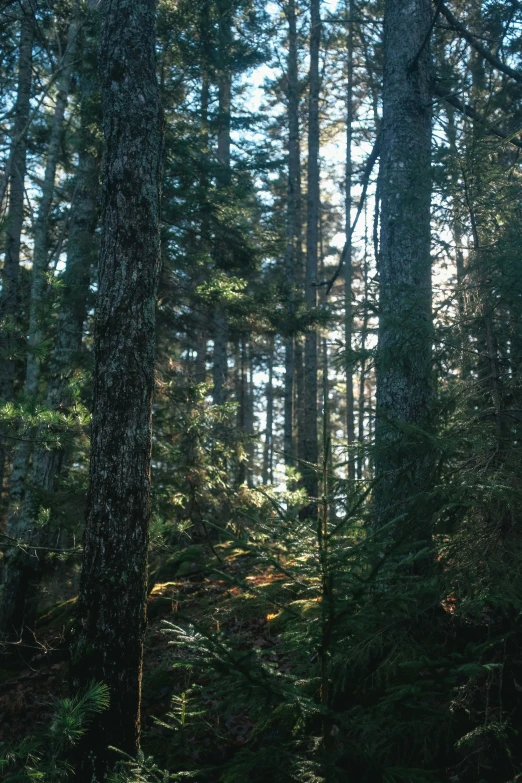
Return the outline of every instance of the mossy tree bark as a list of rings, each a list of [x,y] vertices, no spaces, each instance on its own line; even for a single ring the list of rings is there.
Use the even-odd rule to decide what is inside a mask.
[[[82,783],[105,780],[115,757],[107,748],[111,745],[133,755],[139,746],[141,679],[145,614],[147,549],[150,501],[151,417],[154,371],[156,289],[159,267],[159,235],[161,132],[159,96],[156,77],[155,30],[156,0],[104,0],[101,5],[102,21],[100,63],[104,139],[106,145],[102,179],[102,223],[98,294],[96,307],[90,477],[83,560],[72,663],[72,685],[80,690],[93,680],[106,683],[110,690],[110,708],[93,722],[78,752],[76,779]]]

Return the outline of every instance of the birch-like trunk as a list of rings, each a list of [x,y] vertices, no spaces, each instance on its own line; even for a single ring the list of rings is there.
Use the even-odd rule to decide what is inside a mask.
[[[376,475],[378,479],[375,490],[376,512],[381,523],[402,513],[406,501],[413,502],[426,485],[429,469],[423,453],[423,445],[414,433],[415,428],[429,427],[432,392],[432,339],[430,235],[431,159],[431,67],[427,41],[431,18],[430,0],[386,0],[384,20],[384,65],[381,164],[380,170],[381,228],[378,266],[380,286],[379,336],[377,358],[376,445]],[[419,525],[426,525],[427,517],[425,511],[418,514]],[[419,541],[425,537],[426,530],[414,532]]]
[[[105,781],[116,754],[107,748],[111,745],[134,756],[139,745],[141,680],[145,618],[147,556],[150,495],[151,423],[154,368],[156,291],[160,260],[160,207],[161,119],[156,71],[156,0],[104,0],[101,6],[102,20],[100,63],[105,154],[102,179],[102,222],[98,293],[95,314],[93,401],[90,472],[83,560],[78,600],[75,644],[72,653],[72,686],[79,691],[93,681],[105,682],[110,690],[110,707],[93,721],[78,750],[76,782],[88,783]]]

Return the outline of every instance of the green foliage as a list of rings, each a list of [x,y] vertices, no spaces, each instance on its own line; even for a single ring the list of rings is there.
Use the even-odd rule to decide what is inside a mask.
[[[109,693],[107,685],[94,683],[82,694],[53,702],[53,716],[49,727],[43,737],[29,737],[13,747],[0,750],[0,771],[6,775],[2,779],[7,783],[27,783],[34,780],[50,781],[61,783],[69,779],[73,771],[68,759],[71,749],[82,737],[95,715],[107,709],[109,702]]]

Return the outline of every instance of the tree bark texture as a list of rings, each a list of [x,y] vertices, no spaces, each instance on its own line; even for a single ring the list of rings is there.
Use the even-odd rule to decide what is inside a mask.
[[[348,478],[355,479],[355,457],[350,449],[355,442],[354,402],[352,344],[353,318],[352,307],[352,241],[351,220],[352,198],[352,156],[353,114],[353,65],[354,45],[353,20],[355,13],[353,0],[349,0],[348,7],[349,22],[348,27],[347,56],[346,143],[346,179],[345,202],[345,226],[346,242],[344,283],[345,287],[345,342],[346,360],[345,364],[346,380],[346,429],[348,449]]]
[[[311,315],[316,308],[317,300],[318,245],[318,230],[320,201],[319,170],[319,147],[320,141],[319,108],[320,81],[319,68],[319,54],[321,34],[320,0],[311,0],[310,64],[309,79],[308,175],[305,302]],[[317,465],[318,459],[317,398],[317,330],[313,326],[308,329],[305,338],[305,389],[304,412],[306,423],[302,471],[304,485],[309,498],[316,498],[318,493]],[[313,503],[307,511],[313,511]]]
[[[76,779],[81,783],[105,780],[114,757],[106,748],[111,745],[133,755],[139,745],[142,653],[145,624],[146,574],[150,499],[151,419],[154,378],[155,311],[160,255],[159,223],[160,213],[161,118],[156,74],[155,31],[156,0],[103,0],[100,63],[105,154],[102,179],[102,227],[94,345],[95,359],[90,474],[83,561],[77,609],[76,636],[72,664],[72,687],[82,689],[92,680],[105,682],[110,690],[110,707],[96,719],[80,745]]]
[[[417,452],[413,456],[407,425],[426,428],[430,417],[432,353],[430,234],[431,73],[429,52],[426,40],[431,18],[429,0],[386,0],[384,21],[384,66],[381,165],[380,169],[381,229],[378,267],[380,286],[380,311],[377,361],[376,442],[376,472],[378,480],[375,491],[378,517],[384,520],[397,512],[397,504],[423,488],[427,468]]]
[[[231,181],[230,158],[231,140],[230,132],[232,75],[227,62],[231,33],[231,22],[228,10],[222,8],[219,23],[219,61],[220,70],[218,80],[218,125],[217,156],[219,163],[219,167],[217,175],[217,186],[221,189],[228,188]],[[213,404],[225,404],[227,397],[228,356],[228,325],[224,305],[218,304],[214,312],[214,323],[213,392]],[[223,269],[227,266],[227,252],[220,241],[215,250],[217,264]]]
[[[301,275],[302,257],[302,214],[300,145],[299,124],[299,93],[297,33],[295,0],[289,0],[287,10],[288,24],[287,109],[288,123],[288,197],[287,220],[287,243],[285,257],[285,297],[287,301],[290,323],[289,333],[285,340],[284,428],[284,443],[285,463],[289,466],[293,466],[295,453],[294,439],[295,399],[295,336],[294,332],[295,306],[295,277]]]

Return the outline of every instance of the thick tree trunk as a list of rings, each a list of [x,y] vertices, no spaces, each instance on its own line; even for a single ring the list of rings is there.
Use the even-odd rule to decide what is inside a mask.
[[[295,319],[295,275],[301,275],[302,259],[302,216],[300,144],[299,125],[299,93],[296,12],[295,0],[289,0],[287,9],[288,23],[288,61],[287,84],[288,118],[288,197],[287,220],[287,244],[285,258],[285,295],[287,302],[290,324],[289,333],[285,340],[284,428],[284,442],[285,464],[291,467],[294,463],[295,452],[294,437],[294,421],[296,413],[294,409],[296,365],[295,358],[295,340],[293,319]]]
[[[13,329],[18,311],[18,282],[19,276],[21,236],[24,218],[24,187],[26,168],[26,152],[32,78],[32,58],[34,35],[34,22],[31,4],[26,1],[21,3],[21,24],[19,48],[19,67],[16,103],[14,111],[13,140],[9,158],[11,175],[9,181],[9,199],[7,213],[5,253],[2,275],[2,287],[0,295],[0,317],[4,325],[2,341],[2,360],[0,364],[0,400],[12,401],[15,375],[15,363],[13,355],[16,339]],[[6,458],[6,445],[2,437],[0,443],[0,497],[3,489]]]
[[[432,326],[431,303],[430,226],[431,77],[429,52],[426,40],[431,18],[430,0],[414,0],[408,4],[400,0],[386,0],[384,21],[384,58],[383,113],[380,182],[381,206],[381,236],[378,269],[380,282],[380,312],[377,363],[376,440],[376,512],[381,523],[402,511],[402,503],[423,490],[429,470],[422,452],[422,445],[407,427],[424,428],[429,427],[432,392]],[[426,533],[415,531],[421,540]]]
[[[72,682],[75,689],[85,688],[91,680],[105,682],[110,690],[110,708],[95,719],[80,746],[76,778],[81,783],[104,781],[115,755],[106,749],[111,745],[133,755],[139,746],[141,679],[145,614],[147,553],[150,504],[151,415],[154,380],[155,312],[159,260],[159,201],[161,150],[161,121],[156,72],[155,31],[156,0],[104,0],[101,6],[102,26],[100,53],[104,137],[106,146],[103,174],[102,228],[94,345],[95,359],[90,477],[82,570],[78,601],[75,644],[72,657]]]
[[[83,331],[92,265],[93,237],[96,221],[96,206],[99,176],[99,153],[93,107],[98,91],[97,78],[84,67],[81,76],[81,121],[79,163],[69,225],[66,266],[63,278],[64,287],[47,389],[46,404],[48,409],[68,413],[72,400],[69,388],[70,378],[77,364],[77,358],[81,348]],[[12,550],[6,556],[6,573],[0,608],[0,627],[4,633],[20,637],[25,628],[31,628],[34,617],[35,598],[42,571],[42,562],[37,550],[26,554],[20,550]],[[15,538],[30,542],[35,546],[46,544],[46,528],[34,527],[43,494],[53,491],[63,460],[63,448],[47,448],[36,446],[33,458],[30,482],[25,491],[20,517],[11,515],[7,533]],[[38,435],[43,437],[46,429],[40,426]]]
[[[355,456],[352,451],[355,441],[354,403],[352,344],[353,318],[352,309],[352,247],[351,224],[352,192],[352,153],[353,99],[353,72],[354,36],[353,32],[354,0],[349,0],[348,7],[349,20],[348,27],[347,56],[347,103],[346,126],[346,180],[345,203],[345,230],[346,238],[344,282],[345,286],[345,342],[346,360],[345,364],[346,380],[346,429],[348,449],[348,478],[355,479]]]
[[[321,34],[320,0],[311,0],[310,64],[309,79],[308,175],[305,299],[308,311],[313,315],[317,302],[318,240],[318,231],[320,199],[319,176],[319,146],[320,142],[319,109],[320,78],[319,71],[319,54]],[[305,388],[304,411],[306,423],[303,458],[305,462],[302,467],[304,485],[309,498],[316,498],[318,493],[317,465],[318,461],[317,400],[317,331],[314,326],[307,330],[305,341]],[[316,515],[316,507],[313,501],[303,512]]]

